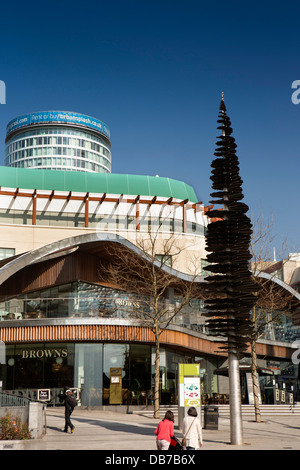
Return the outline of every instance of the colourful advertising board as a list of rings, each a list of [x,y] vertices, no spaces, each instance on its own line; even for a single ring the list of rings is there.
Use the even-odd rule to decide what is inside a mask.
[[[182,407],[188,408],[192,406],[197,408],[201,407],[201,401],[200,364],[179,364],[179,406]]]

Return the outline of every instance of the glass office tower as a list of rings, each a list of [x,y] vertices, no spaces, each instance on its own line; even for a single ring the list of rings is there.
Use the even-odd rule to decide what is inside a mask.
[[[108,127],[102,122],[97,119],[77,113],[61,111],[46,111],[24,115],[10,121],[7,127],[5,157],[5,166],[20,168],[28,168],[79,171],[99,173],[111,173],[111,154],[110,133]]]

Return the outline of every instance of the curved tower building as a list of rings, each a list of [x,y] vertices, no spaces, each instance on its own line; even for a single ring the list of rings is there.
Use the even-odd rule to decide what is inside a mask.
[[[111,173],[111,154],[110,133],[108,127],[100,120],[84,115],[72,112],[60,111],[45,111],[32,113],[15,118],[7,125],[5,157],[5,165],[10,167],[78,171],[98,173]]]

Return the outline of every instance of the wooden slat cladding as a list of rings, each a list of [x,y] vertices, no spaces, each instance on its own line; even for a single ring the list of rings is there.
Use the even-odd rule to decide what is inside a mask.
[[[6,343],[39,342],[86,341],[140,342],[141,343],[154,344],[154,337],[153,333],[149,328],[136,326],[112,325],[82,325],[46,325],[28,326],[4,327],[0,329],[0,340]],[[163,333],[161,339],[161,344],[172,345],[184,350],[206,352],[211,354],[215,353],[216,343],[176,331],[168,330]]]
[[[27,326],[5,327],[0,328],[0,340],[6,343],[55,342],[91,341],[112,342],[134,342],[150,344],[154,344],[154,336],[152,331],[148,328],[139,326],[84,324],[77,325],[47,325]],[[225,356],[227,354],[219,350],[220,343],[208,340],[182,332],[170,329],[163,332],[161,336],[161,345],[172,346],[179,350],[197,354],[204,353],[211,355]],[[272,346],[262,343],[258,343],[258,351],[259,355],[281,358],[290,358],[291,354],[290,348],[279,346]]]
[[[46,325],[30,326],[2,327],[0,330],[0,340],[6,343],[19,342],[32,342],[55,341],[140,341],[153,342],[153,335],[150,329],[133,326],[113,325],[82,325]]]
[[[29,266],[12,276],[0,286],[0,295],[10,296],[23,294],[27,292],[38,290],[49,287],[68,283],[79,279],[88,282],[96,282],[99,280],[98,267],[98,258],[88,253],[77,252],[69,255],[39,263]]]

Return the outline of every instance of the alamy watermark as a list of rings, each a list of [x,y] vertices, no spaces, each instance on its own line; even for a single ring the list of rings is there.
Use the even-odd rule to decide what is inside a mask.
[[[6,86],[4,81],[0,80],[0,104],[6,104]]]
[[[294,348],[296,349],[292,354],[291,358],[292,362],[294,365],[298,365],[300,362],[300,340],[297,340],[292,343],[292,348]]]
[[[300,102],[300,80],[294,80],[292,83],[291,88],[296,90],[292,93],[291,100],[293,104],[298,105]]]

